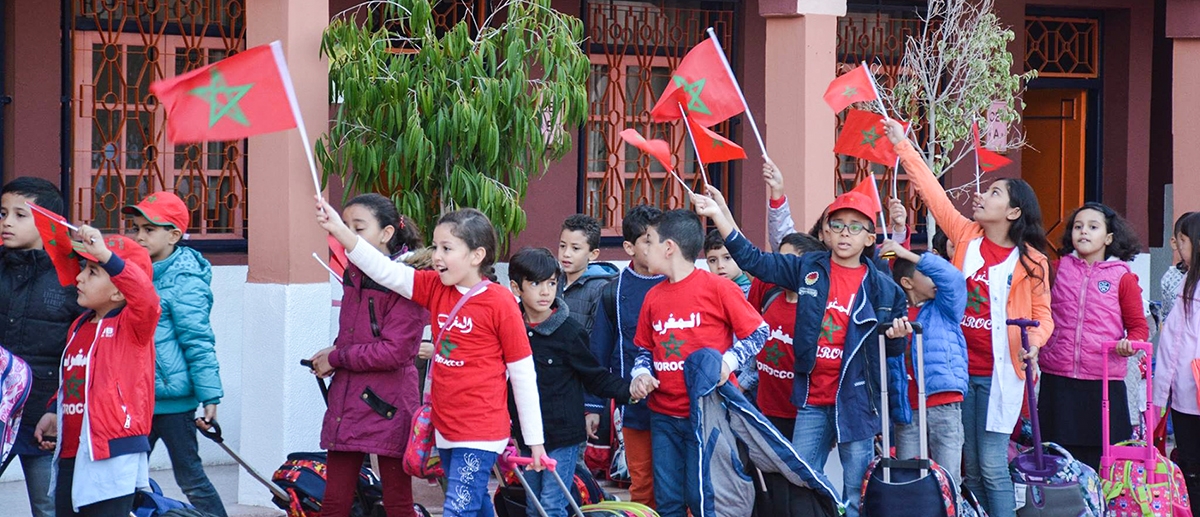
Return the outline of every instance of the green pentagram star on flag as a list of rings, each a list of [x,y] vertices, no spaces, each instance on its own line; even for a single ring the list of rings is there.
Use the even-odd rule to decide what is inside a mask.
[[[252,83],[234,86],[228,86],[221,72],[214,67],[211,71],[211,83],[206,86],[193,89],[187,92],[191,95],[203,98],[209,105],[210,110],[208,123],[210,128],[214,126],[223,118],[228,116],[232,120],[244,126],[251,125],[238,103],[250,90],[255,85]]]
[[[440,344],[440,348],[439,355],[449,359],[451,354],[458,346],[453,344],[447,339],[443,339]]]
[[[861,132],[863,137],[861,144],[869,145],[874,148],[878,139],[882,136],[876,131],[875,127],[872,127],[867,130]]]
[[[673,355],[682,359],[681,346],[687,342],[684,340],[676,340],[673,331],[669,336],[668,340],[661,342],[665,352],[664,358],[669,358]]]
[[[976,312],[980,311],[984,302],[986,302],[986,298],[982,293],[982,286],[977,285],[969,291],[967,308]]]
[[[779,366],[779,362],[785,354],[780,348],[778,342],[771,342],[765,350],[764,359],[768,362],[777,367]]]
[[[681,104],[689,110],[688,118],[705,127],[711,127],[745,110],[740,92],[726,65],[724,55],[714,39],[706,38],[691,49],[671,72],[671,80],[659,96],[650,114],[654,122],[669,122],[683,118]]]
[[[833,343],[833,334],[843,329],[841,327],[836,325],[833,320],[832,316],[827,314],[822,323],[822,330],[820,335],[820,339],[823,339],[827,342]]]
[[[857,88],[851,86],[847,86],[841,95],[845,97],[852,97],[857,95]]]
[[[706,79],[702,78],[690,83],[683,78],[677,75],[672,77],[676,85],[684,90],[688,95],[690,99],[687,105],[688,111],[707,115],[711,113],[701,98]]]

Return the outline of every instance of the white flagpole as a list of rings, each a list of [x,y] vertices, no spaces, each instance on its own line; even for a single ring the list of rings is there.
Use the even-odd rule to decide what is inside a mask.
[[[765,161],[771,161],[767,153],[764,142],[753,115],[743,93],[738,80],[735,75],[720,43],[716,36],[712,27],[708,27],[707,33],[719,52],[718,53],[727,72],[737,91],[744,108],[749,123],[760,147]]]
[[[312,252],[312,257],[326,269],[335,280],[342,280],[336,273],[325,261],[320,258],[316,252]]]
[[[322,194],[319,177],[312,148],[306,130],[292,80],[283,54],[281,42],[277,40],[270,44],[285,90],[302,142],[314,184],[315,190],[318,195]]]
[[[975,138],[973,138],[972,144],[974,148],[973,152],[975,159],[975,190],[976,194],[980,194],[980,186],[982,173],[981,171],[978,151],[980,145],[976,145]],[[973,137],[978,134],[979,128],[978,130],[977,120],[973,120],[973,127],[974,125]]]
[[[684,124],[695,152],[697,162],[705,185],[711,185],[705,171],[705,166],[702,159],[687,116],[686,111],[681,103],[677,103],[683,116]]]
[[[901,161],[898,155],[893,168],[892,191],[892,198],[898,198],[898,174],[900,162]],[[904,138],[907,138],[907,136],[911,130],[911,123],[905,130],[904,134]]]
[[[882,102],[882,98],[879,92],[874,74],[868,66],[867,61],[862,61],[861,65],[865,70],[870,80],[871,86],[874,93],[882,115],[885,119],[889,119],[886,108]]]

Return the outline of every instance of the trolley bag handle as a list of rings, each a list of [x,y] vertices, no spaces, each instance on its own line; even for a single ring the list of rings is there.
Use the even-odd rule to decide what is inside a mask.
[[[329,388],[324,379],[318,376],[315,376],[317,382],[323,398],[328,408],[328,400]],[[310,370],[315,368],[311,360],[305,359],[300,360],[300,365],[310,369]]]
[[[1149,476],[1154,476],[1157,462],[1156,451],[1150,438],[1146,439],[1145,446],[1127,445],[1111,445],[1110,422],[1109,367],[1107,355],[1114,352],[1120,341],[1106,341],[1101,344],[1105,356],[1103,361],[1102,398],[1102,453],[1101,464],[1102,472],[1106,472],[1118,460],[1142,461]],[[1146,384],[1147,403],[1144,415],[1147,430],[1156,430],[1157,410],[1153,402],[1153,388],[1152,377],[1148,376]],[[1130,344],[1135,351],[1139,350],[1145,352],[1145,360],[1150,363],[1153,352],[1153,345],[1147,342],[1131,341]]]
[[[1044,471],[1046,467],[1039,422],[1034,382],[1034,371],[1032,361],[1025,361],[1025,390],[1028,403],[1033,434],[1035,465],[1039,471]],[[1031,348],[1027,331],[1028,327],[1040,327],[1040,322],[1035,320],[1019,318],[1017,319],[1007,319],[1006,324],[1010,326],[1017,326],[1020,330],[1022,348],[1025,353],[1029,352]]]
[[[889,391],[886,350],[886,336],[884,332],[879,332],[879,352],[881,396],[881,421],[883,453],[880,463],[883,469],[884,482],[890,482],[890,468],[913,469],[921,469],[924,476],[924,471],[931,468],[928,458],[928,445],[924,430],[926,425],[924,392],[923,361],[922,353],[923,345],[923,330],[920,323],[910,321],[918,350],[917,370],[918,380],[918,394],[921,435],[921,457],[915,460],[899,460],[891,458],[890,414]]]
[[[546,513],[536,495],[529,487],[520,471],[520,467],[526,467],[534,462],[532,458],[518,456],[514,448],[510,446],[501,455],[498,459],[498,465],[502,471],[512,471],[525,489],[530,500],[534,504],[535,508],[543,517],[547,517]],[[570,491],[556,472],[557,461],[544,453],[541,457],[542,463],[565,495],[570,507],[577,517],[585,517]]]

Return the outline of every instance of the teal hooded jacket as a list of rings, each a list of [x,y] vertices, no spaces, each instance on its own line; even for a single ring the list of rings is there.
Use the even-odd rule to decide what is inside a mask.
[[[215,338],[210,323],[213,296],[210,287],[212,275],[210,263],[198,252],[191,248],[179,246],[169,257],[154,264],[154,285],[161,299],[162,312],[155,334],[155,415],[193,412],[200,404],[218,404],[223,394],[215,348]]]

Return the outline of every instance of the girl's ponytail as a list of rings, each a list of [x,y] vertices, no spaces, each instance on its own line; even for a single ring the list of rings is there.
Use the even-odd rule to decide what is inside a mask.
[[[381,229],[391,225],[394,230],[392,236],[387,245],[389,252],[393,254],[406,250],[416,250],[423,247],[422,238],[419,230],[411,219],[400,214],[392,201],[378,193],[369,193],[354,197],[347,203],[346,207],[357,205],[367,208],[376,219]]]

